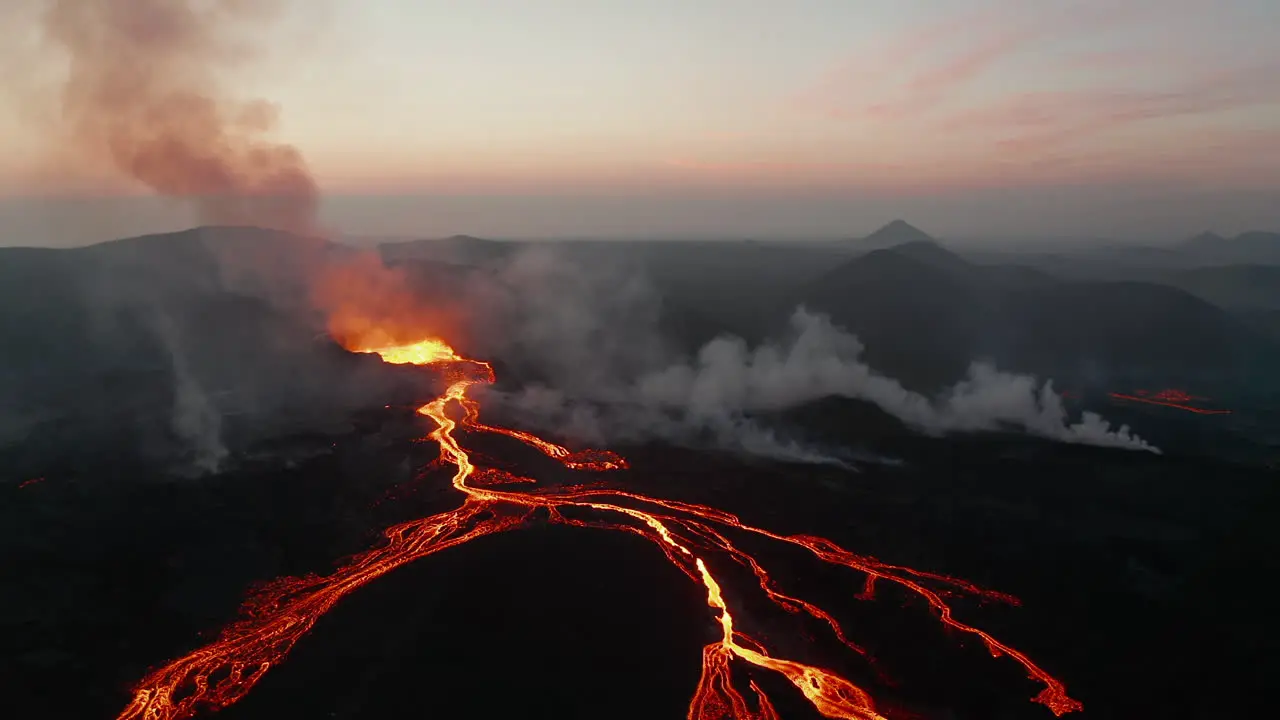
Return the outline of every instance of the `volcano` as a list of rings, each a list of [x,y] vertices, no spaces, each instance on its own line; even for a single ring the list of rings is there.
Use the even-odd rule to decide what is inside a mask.
[[[910,243],[933,243],[934,239],[930,235],[901,219],[897,219],[890,222],[864,238],[854,241],[861,250],[870,250],[883,249]]]

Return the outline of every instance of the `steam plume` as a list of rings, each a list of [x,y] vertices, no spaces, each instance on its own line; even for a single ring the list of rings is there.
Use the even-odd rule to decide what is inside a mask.
[[[476,307],[488,306],[500,329],[486,353],[492,357],[519,358],[533,368],[529,385],[500,393],[507,408],[525,421],[594,442],[657,438],[678,441],[700,438],[753,453],[800,460],[817,460],[822,453],[783,441],[751,420],[752,415],[788,409],[828,396],[866,400],[920,431],[933,434],[1014,428],[1058,441],[1157,451],[1126,427],[1114,428],[1093,412],[1073,423],[1051,383],[1004,372],[986,364],[974,364],[964,380],[934,399],[904,388],[897,380],[877,373],[860,359],[864,348],[857,337],[833,325],[826,317],[797,308],[785,338],[752,348],[741,338],[722,336],[707,343],[691,358],[682,358],[663,342],[659,320],[661,301],[633,269],[592,258],[589,270],[550,250],[542,249],[519,255],[500,271]]]
[[[693,363],[680,363],[639,379],[635,386],[638,397],[646,404],[681,411],[690,421],[714,424],[747,411],[780,410],[831,395],[870,401],[906,423],[927,432],[997,430],[1012,426],[1042,437],[1068,442],[1149,450],[1155,450],[1123,426],[1115,430],[1097,414],[1085,413],[1080,422],[1072,424],[1050,381],[1041,384],[1032,376],[1004,373],[988,364],[974,363],[966,378],[934,401],[904,388],[898,381],[879,374],[860,360],[863,347],[856,337],[832,325],[826,317],[798,308],[791,317],[790,336],[785,343],[765,344],[753,350],[737,338],[719,338],[704,346]]]
[[[241,31],[270,18],[280,2],[273,0],[50,0],[43,20],[46,41],[67,53],[69,66],[62,97],[62,129],[82,155],[104,161],[163,196],[193,200],[202,224],[254,225],[307,233],[314,227],[318,190],[298,149],[268,139],[276,118],[276,107],[262,100],[240,101],[223,93],[217,73],[251,52]]]

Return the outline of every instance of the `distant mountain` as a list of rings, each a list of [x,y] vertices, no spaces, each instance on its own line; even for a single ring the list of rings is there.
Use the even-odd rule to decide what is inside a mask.
[[[1228,242],[1227,239],[1220,235],[1211,231],[1205,231],[1188,239],[1181,244],[1182,249],[1198,250],[1207,249],[1216,249]]]
[[[1029,268],[974,265],[932,243],[917,242],[872,252],[841,265],[807,287],[796,302],[830,315],[835,322],[857,334],[866,346],[866,359],[872,366],[921,390],[936,390],[958,380],[972,360],[992,359],[1005,369],[1030,372],[1070,382],[1103,382],[1110,376],[1243,378],[1246,373],[1268,373],[1268,362],[1280,363],[1275,344],[1225,311],[1183,290],[1147,282],[1072,282],[1057,280]]]
[[[485,239],[467,235],[456,235],[445,238],[383,243],[379,245],[379,250],[383,258],[390,263],[413,259],[419,260],[424,259],[467,265],[483,264],[507,256],[519,246],[513,243]]]
[[[958,255],[947,250],[931,239],[924,239],[906,242],[886,249],[897,255],[907,257],[948,272],[967,272],[973,266]]]
[[[1179,245],[1178,249],[1202,263],[1225,264],[1280,264],[1280,233],[1259,231],[1249,231],[1228,239],[1211,232],[1202,233]]]
[[[1104,379],[1108,377],[1195,379],[1229,382],[1272,372],[1267,368],[1280,360],[1276,347],[1231,314],[1183,290],[1153,283],[1135,282],[1079,282],[1021,291],[1006,296],[1006,318],[1012,331],[1000,353],[1014,366],[1066,379]]]
[[[884,249],[909,243],[924,242],[934,243],[934,238],[899,218],[887,224],[864,238],[854,241],[860,248],[866,250]]]
[[[1246,251],[1259,252],[1274,252],[1280,249],[1280,233],[1259,231],[1252,231],[1239,234],[1230,241],[1231,245]]]

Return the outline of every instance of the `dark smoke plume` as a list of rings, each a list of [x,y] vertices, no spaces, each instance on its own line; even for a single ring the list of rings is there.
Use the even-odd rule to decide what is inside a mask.
[[[220,87],[219,73],[252,53],[242,32],[269,19],[279,7],[275,0],[49,0],[42,22],[46,41],[67,54],[69,65],[61,103],[62,128],[81,155],[104,161],[161,195],[194,201],[201,224],[254,225],[307,233],[314,229],[318,192],[302,156],[295,147],[270,140],[277,109],[267,101],[235,99]]]

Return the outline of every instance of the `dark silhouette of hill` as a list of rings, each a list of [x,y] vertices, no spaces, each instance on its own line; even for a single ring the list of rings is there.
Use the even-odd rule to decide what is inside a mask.
[[[909,242],[894,246],[890,249],[895,255],[907,257],[950,273],[964,273],[969,271],[972,265],[959,256],[945,249],[935,241],[924,239]]]
[[[1168,282],[1224,308],[1248,310],[1280,309],[1280,266],[1264,265],[1227,265],[1192,269],[1179,272],[1169,277]]]
[[[1249,231],[1237,235],[1232,241],[1233,244],[1241,246],[1245,248],[1257,250],[1274,250],[1280,246],[1280,233],[1264,231]]]
[[[1181,244],[1184,249],[1213,249],[1228,242],[1226,238],[1212,231],[1204,231],[1188,239]]]
[[[1177,249],[1200,263],[1225,264],[1280,264],[1280,233],[1261,231],[1247,231],[1228,239],[1211,232],[1202,233],[1180,244]]]
[[[184,450],[182,434],[258,435],[307,425],[327,411],[383,401],[389,391],[404,389],[407,375],[342,350],[326,336],[321,319],[306,301],[306,275],[329,255],[352,252],[324,241],[251,228],[204,228],[176,233],[132,238],[81,248],[58,250],[0,248],[0,345],[6,349],[0,367],[0,446],[39,436],[31,452],[59,442],[90,442],[105,439],[153,449],[158,456]]]
[[[764,417],[764,421],[771,424],[784,435],[798,427],[804,429],[803,437],[806,442],[828,445],[834,448],[847,447],[852,442],[881,452],[896,448],[895,443],[905,438],[915,437],[916,433],[896,417],[874,404],[863,400],[837,397],[827,397]]]
[[[900,219],[896,219],[863,238],[854,241],[860,249],[868,250],[883,249],[910,243],[921,242],[933,242],[933,238],[926,233]]]
[[[841,265],[805,288],[796,301],[828,315],[838,324],[857,334],[867,347],[865,357],[872,366],[919,389],[935,390],[960,378],[971,361],[991,359],[1004,368],[1051,376],[1070,382],[1100,382],[1116,376],[1239,378],[1266,372],[1266,362],[1277,357],[1274,345],[1237,317],[1182,290],[1149,282],[1058,282],[1033,269],[974,265],[932,243],[914,243],[872,252]]]
[[[1065,279],[1100,281],[1139,281],[1179,285],[1177,276],[1180,272],[1210,267],[1255,265],[1266,266],[1280,266],[1280,234],[1254,231],[1227,238],[1209,231],[1171,246],[1150,246],[1115,242],[1099,245],[1083,245],[1057,248],[1051,251],[1032,249],[1036,246],[1030,243],[1026,249],[993,249],[971,248],[964,253],[967,257],[986,264],[1024,264]]]
[[[417,240],[401,242],[383,243],[378,246],[380,254],[387,262],[397,262],[410,259],[423,260],[432,260],[449,263],[467,265],[483,264],[506,257],[518,249],[519,244],[485,239],[467,235],[455,235],[446,238]]]
[[[1014,264],[985,265],[972,263],[934,241],[923,239],[888,248],[896,254],[907,257],[967,281],[975,280],[984,284],[991,284],[998,288],[1011,289],[1049,285],[1059,282],[1054,276],[1030,266]]]
[[[1223,310],[1177,288],[1138,282],[1092,282],[1063,284],[1011,294],[1006,301],[1011,331],[1005,353],[1016,366],[1065,378],[1082,379],[1107,377],[1233,380],[1258,376],[1276,356],[1274,345],[1260,337],[1244,323]]]
[[[836,268],[806,287],[797,300],[809,309],[826,313],[838,324],[857,334],[866,347],[865,357],[871,365],[912,385],[932,388],[946,384],[963,374],[983,340],[989,318],[1000,311],[998,291],[984,282],[980,272],[965,261],[930,242],[871,251]]]

